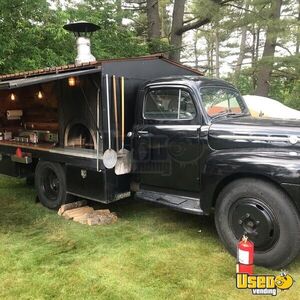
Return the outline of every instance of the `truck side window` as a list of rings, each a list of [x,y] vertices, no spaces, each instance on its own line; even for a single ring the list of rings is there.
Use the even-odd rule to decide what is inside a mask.
[[[221,113],[225,112],[234,113],[238,114],[244,112],[245,108],[242,100],[238,93],[228,89],[217,87],[206,87],[201,89],[201,95],[204,106],[209,116],[212,117]]]
[[[154,89],[149,91],[146,95],[144,102],[144,119],[161,120],[189,120],[193,119],[196,115],[196,109],[194,105],[193,101],[190,95],[187,91],[181,89],[175,88],[165,88],[161,89]]]

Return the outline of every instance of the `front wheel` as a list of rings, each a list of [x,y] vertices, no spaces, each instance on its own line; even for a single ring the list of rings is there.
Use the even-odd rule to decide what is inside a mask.
[[[220,237],[225,246],[232,255],[236,256],[237,246],[238,240],[245,234],[254,242],[255,248],[254,264],[274,268],[282,268],[289,264],[297,255],[300,249],[300,221],[298,213],[295,207],[287,195],[273,184],[260,180],[249,178],[237,180],[225,187],[218,197],[215,209],[215,221],[217,230]]]
[[[63,168],[60,164],[51,162],[44,161],[40,161],[37,166],[35,172],[35,184],[37,191],[38,197],[41,203],[48,208],[53,209],[58,209],[61,205],[65,203],[67,199],[66,186],[65,172]]]

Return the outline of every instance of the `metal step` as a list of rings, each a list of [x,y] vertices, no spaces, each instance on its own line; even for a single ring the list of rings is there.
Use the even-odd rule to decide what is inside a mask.
[[[180,196],[172,194],[168,194],[160,192],[151,191],[147,190],[140,190],[135,194],[136,198],[144,200],[161,204],[172,208],[178,210],[193,214],[199,215],[203,215],[203,211],[200,207],[200,201],[198,198],[194,198],[182,196]]]

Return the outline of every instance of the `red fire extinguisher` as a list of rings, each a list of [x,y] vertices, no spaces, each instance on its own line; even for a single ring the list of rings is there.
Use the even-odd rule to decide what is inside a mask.
[[[16,150],[16,156],[20,158],[22,158],[23,155],[22,152],[21,148],[18,147]]]
[[[240,241],[238,242],[237,251],[237,258],[238,262],[237,263],[237,273],[247,273],[248,275],[252,275],[253,273],[254,250],[254,243],[249,240],[248,241],[248,237],[244,235]]]

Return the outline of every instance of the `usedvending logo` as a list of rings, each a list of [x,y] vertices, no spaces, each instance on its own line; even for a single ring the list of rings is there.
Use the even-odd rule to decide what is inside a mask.
[[[279,276],[271,275],[250,275],[241,273],[237,273],[236,280],[236,285],[238,289],[248,289],[252,290],[252,295],[268,295],[277,296],[278,290],[285,291],[291,288],[295,281],[294,281],[293,277],[286,272],[281,272]]]

